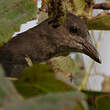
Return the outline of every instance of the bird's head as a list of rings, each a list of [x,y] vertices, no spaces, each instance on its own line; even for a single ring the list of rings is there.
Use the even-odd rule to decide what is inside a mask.
[[[67,53],[67,54],[71,52],[79,52],[83,53],[87,55],[96,61],[96,62],[101,63],[101,59],[99,54],[95,47],[94,46],[91,40],[91,37],[88,31],[88,29],[85,23],[78,17],[70,13],[68,13],[67,12],[66,17],[64,22],[65,23],[60,26],[59,26],[53,30],[51,31],[50,29],[49,33],[51,34],[52,32],[53,36],[53,37],[51,35],[51,39],[52,37],[54,43],[56,43],[58,53]]]

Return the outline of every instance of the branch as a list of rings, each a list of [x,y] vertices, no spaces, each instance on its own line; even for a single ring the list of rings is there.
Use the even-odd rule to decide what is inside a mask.
[[[87,20],[84,21],[87,23],[89,29],[92,30],[110,30],[110,13],[108,13],[104,12],[100,14]]]
[[[98,4],[94,4],[93,9],[98,9],[109,10],[110,8],[110,3],[100,3]]]

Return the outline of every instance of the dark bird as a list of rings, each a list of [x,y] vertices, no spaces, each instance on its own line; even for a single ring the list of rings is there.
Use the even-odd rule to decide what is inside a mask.
[[[80,18],[70,13],[67,13],[66,16],[65,20],[63,24],[57,27],[54,27],[53,25],[52,18],[50,18],[41,23],[37,26],[27,31],[17,35],[17,36],[13,38],[7,43],[0,47],[0,65],[1,63],[7,75],[12,77],[19,76],[20,72],[27,66],[28,66],[26,61],[25,58],[25,57],[29,57],[32,61],[33,63],[45,61],[55,56],[62,55],[67,55],[71,52],[79,52],[83,53],[87,55],[96,61],[96,62],[101,63],[101,60],[97,51],[93,45],[91,41],[91,38],[89,34],[88,29],[84,21],[80,20]]]

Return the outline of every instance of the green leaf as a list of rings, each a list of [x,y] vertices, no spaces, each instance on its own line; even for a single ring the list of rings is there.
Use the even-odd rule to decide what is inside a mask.
[[[89,29],[92,30],[110,30],[110,13],[100,13],[102,14],[95,16],[97,17],[92,17],[91,19],[87,20],[86,21],[87,24]]]
[[[4,103],[8,102],[8,105],[10,103],[14,104],[20,100],[21,100],[21,96],[20,98],[14,87],[12,83],[8,80],[6,79],[8,78],[4,77],[4,72],[1,66],[0,67],[0,108],[2,104],[3,106],[4,104]]]
[[[110,110],[110,96],[109,95],[107,96],[101,96],[97,97],[96,102],[96,106],[97,110]]]
[[[32,96],[45,94],[57,92],[61,92],[61,91],[63,92],[68,91],[76,89],[71,86],[60,80],[56,79],[55,75],[52,69],[50,68],[52,67],[50,67],[45,64],[37,64],[32,67],[30,67],[24,70],[23,74],[15,83],[15,85],[18,91],[26,98],[26,97],[30,97]]]
[[[86,96],[82,93],[78,91],[68,92],[62,91],[64,92],[56,93],[52,93],[44,96],[36,97],[33,98],[28,100],[23,100],[23,98],[19,97],[19,93],[18,95],[12,83],[13,82],[11,82],[5,77],[4,77],[3,73],[4,73],[0,66],[0,109],[7,110],[62,110],[60,109],[64,110],[68,109],[69,110],[88,110],[88,107],[86,101]],[[47,73],[51,72],[51,69],[43,64],[39,65],[37,63],[37,68],[39,72],[43,72],[42,76],[41,73],[39,78],[39,74],[38,76],[37,74],[39,80],[43,81],[43,79],[39,79],[40,77],[41,78],[44,73],[44,70],[38,68],[44,68],[48,70],[49,71],[45,73]],[[67,85],[64,86],[68,86],[68,87],[65,88],[72,88]],[[24,71],[26,72],[29,68]],[[28,81],[31,82],[32,85],[31,79],[30,81]],[[25,92],[29,92],[31,91],[27,91]],[[32,70],[33,71],[31,68],[30,71]],[[49,78],[51,75],[48,78],[49,81]],[[74,89],[70,89],[72,90]],[[44,81],[45,83],[45,80]],[[34,92],[34,89],[33,90]]]
[[[109,3],[110,1],[110,0],[107,0],[105,1]]]
[[[103,96],[109,96],[109,92],[89,91],[88,90],[82,90],[83,93],[85,93],[88,96],[89,108],[90,108],[90,110],[110,110],[110,109],[106,109],[106,108],[102,107],[104,103],[107,104],[107,103],[105,103],[106,101],[108,101],[108,99],[106,101],[103,100]],[[103,108],[101,109],[101,108]],[[110,98],[110,97],[109,98]],[[102,98],[102,99],[101,98]],[[101,100],[100,100],[101,99]],[[103,101],[104,101],[104,102]],[[100,103],[101,103],[101,104]],[[97,107],[97,108],[96,108]]]
[[[3,103],[3,99],[5,98],[5,94],[0,86],[0,105],[4,104]]]
[[[36,11],[37,11],[35,3],[31,0],[0,0],[0,43],[2,43],[8,41],[12,36],[14,32],[19,30],[21,24],[22,24],[30,20],[34,17],[36,16]]]
[[[105,95],[109,95],[109,92],[96,91],[85,90],[81,90],[82,92],[89,96],[98,96]]]
[[[10,107],[10,109],[8,106],[6,110],[10,110],[8,109],[13,110],[88,110],[88,108],[87,104],[85,100],[86,99],[85,95],[80,92],[76,91],[74,92],[60,93],[50,94],[43,96],[42,96],[35,98],[32,99],[27,101],[23,101],[15,105]]]

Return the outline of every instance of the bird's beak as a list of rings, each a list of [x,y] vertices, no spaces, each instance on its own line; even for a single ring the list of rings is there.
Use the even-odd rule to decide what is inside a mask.
[[[90,57],[94,60],[99,63],[101,63],[101,58],[98,52],[91,42],[86,42],[84,43],[83,44],[83,49],[84,53]]]

